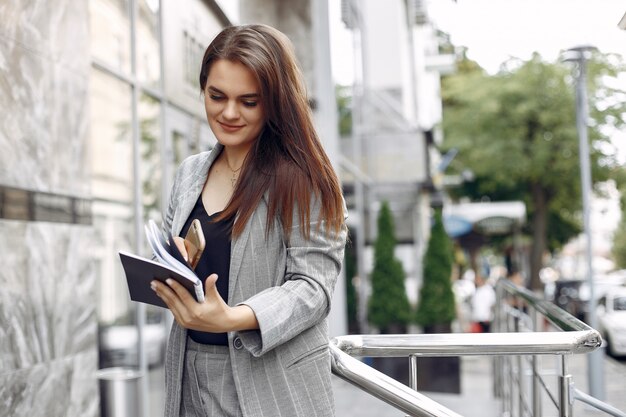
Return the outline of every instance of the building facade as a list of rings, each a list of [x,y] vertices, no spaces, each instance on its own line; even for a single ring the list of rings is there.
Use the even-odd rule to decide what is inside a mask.
[[[7,0],[0,8],[0,62],[1,72],[0,163],[0,245],[4,267],[0,273],[0,416],[100,416],[97,370],[104,366],[137,366],[137,307],[131,302],[116,251],[124,249],[147,254],[141,239],[143,222],[148,218],[159,219],[175,166],[190,153],[208,149],[215,143],[206,122],[197,82],[200,58],[207,44],[229,21],[214,1],[195,0],[176,1],[104,0],[49,2],[26,2]],[[143,377],[145,415],[160,414],[159,377]],[[168,319],[163,311],[149,309],[140,315],[165,336]],[[123,346],[103,346],[102,334],[127,327],[135,330],[125,334]],[[158,359],[149,374],[160,369]]]
[[[421,285],[422,257],[430,228],[431,210],[431,195],[439,157],[437,146],[442,140],[440,125],[442,117],[442,104],[440,90],[440,76],[453,69],[454,56],[445,52],[446,39],[428,15],[427,2],[404,0],[385,1],[367,0],[362,1],[344,0],[342,4],[342,19],[347,27],[352,30],[357,54],[352,104],[353,126],[352,134],[341,139],[341,151],[354,165],[344,167],[345,184],[351,207],[356,210],[362,198],[363,211],[353,224],[357,234],[362,230],[364,250],[362,273],[368,276],[373,266],[373,243],[377,236],[376,221],[382,201],[388,201],[393,213],[398,243],[396,254],[402,262],[407,276],[407,291],[412,302],[417,302],[417,288]]]
[[[142,415],[161,415],[163,393],[162,357],[172,315],[164,310],[131,303],[117,251],[125,250],[146,255],[150,253],[143,239],[143,224],[149,219],[160,221],[176,166],[189,154],[211,149],[216,141],[208,127],[197,78],[204,49],[215,35],[233,21],[215,0],[103,0],[48,2],[5,1],[0,8],[0,55],[0,146],[0,256],[5,266],[0,272],[0,416],[95,416],[100,415],[98,369],[115,366],[137,367],[144,372],[139,384]],[[246,0],[241,2],[241,22],[268,22],[286,33],[294,43],[309,86],[321,135],[333,159],[337,148],[335,108],[327,46],[311,40],[312,33],[328,45],[327,31],[323,17],[325,1],[290,2]],[[345,313],[334,306],[333,334],[345,333]],[[145,343],[139,348],[139,327]],[[331,94],[319,92],[325,87]]]

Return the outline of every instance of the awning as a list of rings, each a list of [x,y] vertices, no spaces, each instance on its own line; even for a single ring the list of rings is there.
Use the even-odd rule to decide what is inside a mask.
[[[456,237],[464,235],[472,231],[485,235],[496,235],[509,234],[526,222],[526,211],[525,204],[520,201],[512,201],[510,202],[464,203],[444,205],[443,216],[444,226],[449,236]]]

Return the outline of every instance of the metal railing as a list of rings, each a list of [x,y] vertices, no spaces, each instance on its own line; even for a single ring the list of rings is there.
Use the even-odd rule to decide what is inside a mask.
[[[411,416],[424,417],[456,416],[460,415],[416,391],[417,379],[416,357],[421,356],[457,356],[488,355],[497,358],[495,379],[496,395],[502,399],[502,416],[541,416],[541,391],[545,391],[556,406],[560,417],[571,417],[574,399],[581,401],[614,416],[626,417],[624,413],[575,389],[567,367],[569,354],[588,353],[600,347],[602,340],[598,332],[553,304],[540,299],[528,290],[516,286],[506,280],[500,280],[497,287],[496,333],[418,334],[382,335],[359,335],[343,336],[331,339],[332,373]],[[399,382],[364,364],[351,356],[370,357],[410,357],[410,388]],[[546,382],[539,370],[538,355],[560,355],[560,367],[556,394],[550,391]],[[542,316],[559,331],[524,331],[538,328]],[[523,301],[528,315],[507,300],[510,296]],[[531,388],[527,389],[528,380],[532,381]]]

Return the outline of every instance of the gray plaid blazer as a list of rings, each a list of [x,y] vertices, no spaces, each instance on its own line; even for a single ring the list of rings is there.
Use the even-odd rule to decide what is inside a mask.
[[[299,221],[295,215],[289,243],[285,239],[279,222],[266,234],[267,203],[263,199],[247,223],[241,236],[232,241],[229,282],[229,305],[245,304],[251,307],[255,313],[260,326],[259,330],[228,333],[233,376],[243,415],[247,417],[302,416],[334,416],[334,400],[330,380],[331,376],[327,321],[333,290],[342,265],[347,233],[345,226],[337,236],[329,237],[324,233],[324,225],[318,228],[319,203],[314,203],[310,209],[311,231],[309,240],[304,238]],[[178,235],[202,191],[211,165],[223,148],[219,143],[213,151],[198,154],[187,158],[178,169],[171,192],[169,206],[164,218],[164,229]],[[174,322],[168,343],[166,358],[166,394],[165,417],[178,416],[181,398],[181,382],[187,335],[187,331]]]

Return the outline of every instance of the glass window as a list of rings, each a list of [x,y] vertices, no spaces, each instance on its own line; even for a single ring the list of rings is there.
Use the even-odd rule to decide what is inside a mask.
[[[194,137],[195,139],[192,145],[192,152],[195,153],[204,151],[209,150],[213,148],[217,142],[216,138],[205,119],[201,121],[201,120],[196,118],[194,121]]]
[[[614,299],[614,310],[617,311],[626,311],[626,297],[620,297]]]
[[[133,188],[131,118],[131,91],[130,86],[96,69],[92,69],[90,76],[90,134],[92,178],[93,213],[93,225],[99,243],[95,254],[98,286],[98,300],[97,307],[99,327],[100,367],[116,366],[121,365],[132,366],[136,365],[136,352],[134,358],[132,347],[127,338],[122,340],[119,335],[120,331],[128,333],[135,320],[135,308],[129,300],[125,277],[117,254],[119,250],[133,250],[134,235]]]
[[[188,85],[194,89],[198,89],[198,78],[200,70],[202,64],[202,60],[206,47],[192,34],[188,30],[183,31],[184,55],[184,62],[185,80]]]
[[[140,146],[141,160],[140,164],[143,213],[143,224],[149,219],[154,219],[160,226],[162,219],[162,207],[161,203],[163,170],[161,154],[161,102],[146,94],[142,94],[139,99],[138,106],[138,112],[140,132]],[[149,415],[163,415],[162,396],[153,394],[164,392],[163,362],[168,331],[166,316],[167,310],[146,304],[145,308],[146,316],[144,330],[146,361],[150,369],[148,377],[148,383],[150,392],[149,405]],[[144,238],[144,254],[152,254],[149,246]]]
[[[216,140],[205,120],[192,116],[187,113],[173,107],[168,107],[167,116],[168,118],[167,125],[170,132],[164,136],[167,143],[167,154],[165,164],[164,179],[167,183],[165,189],[165,193],[167,194],[176,169],[187,156],[211,149],[214,145]]]
[[[136,110],[139,126],[139,149],[140,155],[139,178],[134,177],[132,85],[118,79],[107,71],[93,67],[90,80],[91,102],[91,151],[93,210],[93,222],[99,242],[97,246],[99,342],[100,346],[100,367],[119,366],[138,367],[136,313],[137,305],[129,300],[127,284],[118,254],[120,250],[135,251],[134,185],[138,180],[144,217],[138,221],[143,225],[149,218],[161,223],[163,195],[167,193],[175,167],[188,155],[209,148],[215,141],[206,122],[184,111],[168,110],[168,132],[163,132],[161,126],[162,109],[160,101],[146,92],[140,93]],[[94,61],[110,66],[112,70],[130,76],[131,43],[129,14],[130,0],[90,0],[91,50]],[[138,88],[145,86],[158,90],[161,75],[159,52],[159,0],[137,0],[136,28],[137,74]],[[149,367],[148,383],[150,388],[149,415],[163,414],[162,393],[164,388],[163,361],[169,324],[173,320],[167,310],[146,305],[146,323],[144,330],[146,357]],[[173,91],[189,89],[189,83],[197,91],[197,78],[204,47],[194,36],[185,35],[184,56],[180,60],[185,72],[184,81],[179,78],[172,86]],[[167,159],[162,159],[164,136],[167,141]],[[151,256],[147,242],[139,255]]]
[[[116,70],[126,74],[130,74],[131,68],[131,63],[129,5],[129,0],[90,0],[89,4],[90,20],[90,31],[91,53],[93,58],[101,61],[110,66]]]
[[[137,77],[142,84],[154,88],[159,88],[160,74],[159,41],[159,0],[139,0],[137,5],[138,11],[138,16],[136,29],[137,37]]]
[[[185,158],[188,154],[189,145],[187,136],[181,132],[177,131],[172,131],[172,143],[173,159],[174,169],[176,169]]]
[[[161,135],[160,120],[160,102],[149,95],[142,94],[139,100],[138,111],[140,127],[141,175],[141,182],[142,190],[144,222],[150,219],[161,222],[161,181],[162,177],[160,135]]]
[[[131,125],[131,91],[130,86],[96,69],[92,69],[90,78],[91,136],[92,196],[98,200],[108,200],[131,205],[133,200],[133,163]]]

